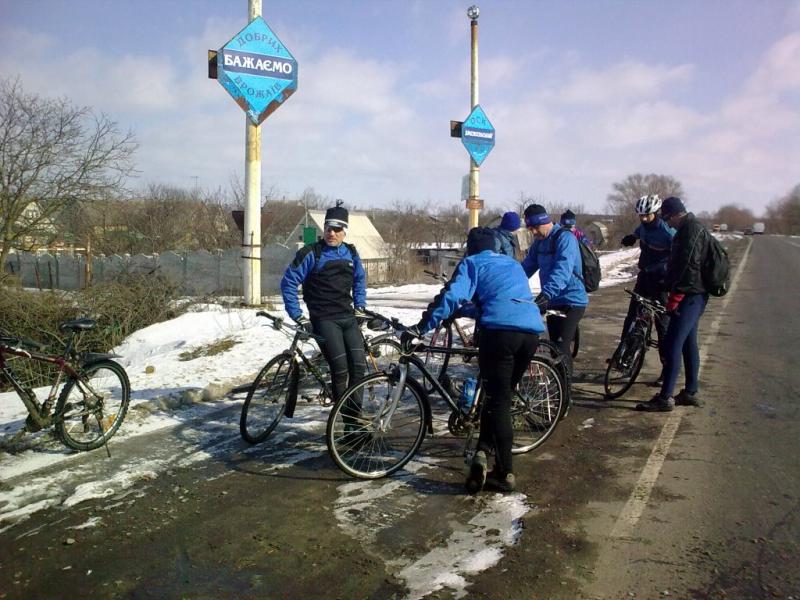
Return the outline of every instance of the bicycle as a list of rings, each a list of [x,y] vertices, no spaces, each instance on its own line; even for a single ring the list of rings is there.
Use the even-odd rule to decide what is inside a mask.
[[[580,345],[580,327],[577,325],[571,346],[570,352],[572,358],[577,357]],[[546,318],[552,316],[562,318],[566,318],[566,313],[552,309],[547,309],[542,316]],[[551,342],[555,343],[558,340],[554,340]]]
[[[643,365],[647,349],[651,347],[658,348],[658,342],[652,339],[652,331],[654,320],[657,316],[665,312],[664,306],[657,301],[646,298],[635,292],[625,289],[637,302],[636,316],[632,321],[609,361],[605,375],[604,384],[607,399],[613,399],[621,397],[635,382]]]
[[[312,339],[319,343],[320,338],[292,324],[286,323],[283,318],[260,310],[257,315],[271,320],[273,329],[282,332],[293,340],[288,349],[269,360],[249,386],[240,417],[240,434],[245,441],[252,444],[263,443],[284,416],[293,418],[298,396],[309,402],[317,402],[324,408],[334,403],[327,362],[318,347],[309,358],[303,351],[303,344]],[[377,372],[389,365],[399,355],[400,346],[390,333],[364,337],[364,345],[368,371]]]
[[[418,451],[426,432],[433,433],[432,415],[429,396],[421,382],[409,375],[410,366],[415,367],[451,409],[447,428],[455,435],[466,435],[464,457],[469,462],[474,452],[473,435],[479,428],[483,399],[483,390],[479,379],[473,402],[463,406],[428,368],[418,355],[430,352],[449,354],[469,353],[477,357],[477,348],[439,348],[420,342],[409,353],[401,352],[398,362],[387,371],[370,375],[352,384],[334,404],[326,427],[326,441],[330,454],[339,468],[350,476],[366,479],[375,479],[387,476],[402,468]],[[528,452],[544,443],[553,433],[566,407],[565,385],[557,369],[549,359],[536,355],[514,393],[511,410],[514,433],[514,444],[512,452],[516,454]],[[388,324],[398,333],[407,329],[395,319],[389,319],[376,313],[370,314]]]
[[[104,444],[110,458],[107,442],[117,431],[125,418],[130,402],[130,383],[125,369],[113,359],[119,356],[111,353],[76,352],[76,337],[82,332],[93,328],[97,324],[93,319],[81,318],[62,323],[58,330],[70,333],[61,353],[46,353],[44,346],[32,340],[0,335],[0,383],[4,382],[14,390],[25,406],[28,412],[24,428],[13,437],[12,445],[26,433],[32,433],[52,426],[60,439],[67,447],[80,451],[94,450]],[[53,366],[57,371],[45,400],[40,403],[33,388],[37,381],[26,381],[11,367],[14,360]]]
[[[453,347],[466,348],[476,348],[476,337],[474,328],[471,335],[459,322],[456,314],[444,320],[431,332],[430,341],[431,348],[444,348],[448,349]],[[432,350],[425,353],[424,363],[428,369],[437,371],[437,377],[445,386],[449,385],[447,378],[447,371],[449,364],[450,354]],[[428,270],[424,270],[425,273],[438,281],[446,283],[449,277],[444,273],[438,273]],[[460,353],[464,363],[468,363],[477,355],[474,353]],[[424,378],[422,382],[429,394],[435,390]]]

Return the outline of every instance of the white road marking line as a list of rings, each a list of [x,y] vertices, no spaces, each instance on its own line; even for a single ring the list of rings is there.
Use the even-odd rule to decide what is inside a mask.
[[[673,439],[683,416],[683,411],[673,411],[665,422],[660,435],[626,504],[623,508],[610,534],[611,538],[623,538],[630,537],[647,504],[654,485],[657,480]],[[752,239],[750,239],[732,282],[730,290],[723,300],[721,308],[714,318],[710,328],[710,333],[700,349],[700,375],[706,362],[709,347],[713,346],[720,328],[722,317],[737,288],[739,279],[743,271],[749,255]]]

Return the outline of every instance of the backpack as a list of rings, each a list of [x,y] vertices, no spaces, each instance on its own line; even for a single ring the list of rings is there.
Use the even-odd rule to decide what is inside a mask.
[[[591,293],[598,290],[602,275],[599,260],[595,252],[587,245],[579,241],[578,245],[580,253],[582,265],[582,274],[581,278],[586,292]],[[564,232],[568,232],[573,235],[571,231],[561,227],[556,233],[553,243],[554,250],[557,236]]]
[[[705,230],[708,238],[708,245],[706,255],[703,260],[701,266],[701,275],[703,286],[710,295],[717,297],[722,297],[729,291],[730,267],[728,255],[726,251],[716,238]]]

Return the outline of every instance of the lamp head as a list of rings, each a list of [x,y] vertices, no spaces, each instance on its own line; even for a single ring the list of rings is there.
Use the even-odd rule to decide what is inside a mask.
[[[467,15],[470,19],[474,21],[478,19],[479,15],[479,9],[477,5],[473,5],[469,7],[467,11]]]

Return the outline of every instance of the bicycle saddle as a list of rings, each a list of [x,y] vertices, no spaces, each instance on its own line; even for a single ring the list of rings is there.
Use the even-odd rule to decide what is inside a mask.
[[[94,328],[96,324],[96,320],[89,318],[79,318],[62,323],[58,328],[62,331],[70,330],[74,332],[88,330]]]

